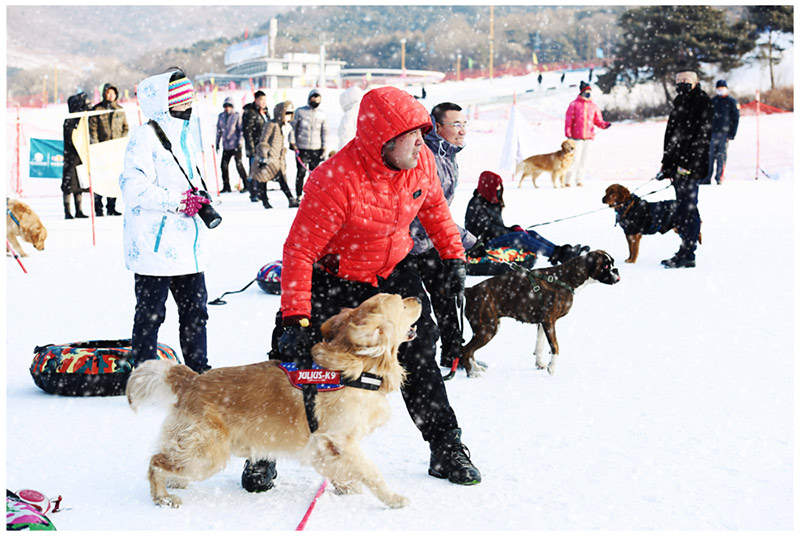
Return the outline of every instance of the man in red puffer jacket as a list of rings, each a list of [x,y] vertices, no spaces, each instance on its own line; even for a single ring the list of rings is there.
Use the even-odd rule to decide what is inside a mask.
[[[311,173],[300,206],[284,245],[281,290],[281,305],[270,358],[296,362],[302,369],[310,367],[312,345],[322,340],[319,328],[324,321],[345,307],[353,308],[369,297],[382,292],[418,297],[424,310],[417,324],[417,337],[400,348],[399,361],[408,373],[402,392],[409,414],[431,448],[429,474],[459,484],[477,484],[481,478],[479,470],[471,463],[467,449],[461,442],[461,431],[448,399],[442,376],[435,359],[438,330],[432,318],[430,302],[416,267],[409,227],[417,215],[440,255],[445,267],[445,292],[452,297],[464,293],[465,258],[458,228],[453,221],[437,175],[434,157],[422,137],[432,126],[426,109],[405,91],[390,86],[369,91],[361,101],[356,137]],[[275,474],[273,461],[247,462],[242,485],[249,490],[265,490],[272,486],[271,479]]]
[[[591,101],[591,93],[592,89],[589,84],[581,81],[580,86],[580,94],[568,107],[565,120],[565,136],[575,142],[575,153],[573,163],[566,176],[565,183],[567,187],[572,186],[574,181],[578,187],[582,185],[588,159],[590,146],[595,136],[594,126],[606,129],[612,124],[603,120],[602,114],[597,104]]]

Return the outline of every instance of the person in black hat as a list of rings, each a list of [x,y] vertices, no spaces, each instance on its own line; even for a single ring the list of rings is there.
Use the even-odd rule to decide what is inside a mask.
[[[700,217],[698,206],[699,181],[707,174],[711,123],[713,113],[710,99],[700,86],[697,74],[693,71],[682,71],[676,74],[676,94],[665,132],[662,166],[656,178],[660,180],[670,179],[676,195],[676,223],[681,242],[678,252],[671,258],[660,262],[667,268],[692,268],[696,265],[695,254],[700,232]]]
[[[319,89],[312,89],[309,93],[306,106],[299,107],[295,111],[294,117],[291,122],[292,130],[289,135],[289,147],[296,155],[297,172],[296,179],[296,199],[302,198],[304,181],[307,171],[309,175],[326,157],[327,145],[329,141],[327,117],[325,112],[319,108],[322,100],[322,95]]]
[[[711,100],[713,111],[711,134],[709,149],[709,162],[708,175],[702,180],[700,184],[710,184],[713,175],[717,184],[721,184],[724,176],[728,142],[734,139],[737,132],[740,114],[738,101],[729,95],[726,80],[717,80],[716,85],[716,94]],[[713,172],[716,163],[716,173]]]

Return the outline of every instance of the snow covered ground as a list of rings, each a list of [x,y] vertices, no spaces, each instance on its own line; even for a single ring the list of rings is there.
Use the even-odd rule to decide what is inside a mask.
[[[366,440],[364,447],[396,491],[412,499],[409,508],[389,511],[371,494],[341,498],[328,491],[320,499],[307,527],[314,530],[789,530],[794,527],[793,303],[794,203],[793,170],[794,116],[788,114],[760,117],[760,162],[764,172],[756,182],[756,118],[744,117],[731,148],[724,185],[700,187],[703,240],[696,269],[667,271],[658,263],[678,250],[676,233],[644,237],[638,263],[628,266],[625,238],[608,209],[536,228],[552,241],[588,244],[614,256],[622,278],[617,286],[592,285],[579,293],[570,314],[557,323],[562,355],[554,377],[534,368],[532,353],[536,327],[504,319],[498,336],[476,356],[491,366],[481,378],[467,378],[461,371],[446,387],[474,461],[484,475],[480,486],[461,487],[427,476],[429,450],[409,418],[399,393],[391,395],[392,420]],[[65,511],[51,515],[58,530],[293,530],[323,479],[310,468],[280,460],[275,489],[263,494],[247,494],[239,484],[243,459],[232,459],[225,471],[180,493],[185,503],[179,510],[157,508],[150,502],[146,471],[164,413],[151,408],[134,415],[123,397],[79,398],[50,396],[33,385],[29,370],[34,345],[130,337],[134,303],[132,275],[124,269],[121,248],[122,219],[98,218],[95,247],[89,221],[64,221],[60,198],[51,194],[26,199],[48,227],[47,249],[40,253],[24,242],[26,275],[12,258],[6,259],[6,481],[8,489],[32,488],[63,499]],[[528,226],[603,208],[600,199],[607,185],[618,181],[643,194],[667,185],[649,180],[658,169],[665,122],[619,123],[597,135],[585,188],[554,190],[545,176],[518,189],[506,172],[506,222]],[[238,193],[223,194],[217,208],[225,220],[211,234],[215,256],[206,278],[210,297],[245,286],[264,264],[279,257],[293,214],[279,190],[269,194],[276,209],[267,211]],[[254,287],[226,298],[228,305],[209,307],[209,356],[215,368],[264,360],[279,299]],[[462,180],[451,212],[460,223],[481,171],[498,168],[509,110],[507,106],[473,110],[467,146],[459,155]],[[520,99],[518,107],[534,136],[534,150],[556,151],[563,135],[562,113],[577,91],[571,89],[546,100]],[[427,108],[442,100],[465,101],[486,91],[479,81],[427,87]],[[159,340],[178,350],[177,315],[171,300]],[[668,188],[649,197],[654,200],[674,197]],[[527,81],[516,81],[522,95]]]

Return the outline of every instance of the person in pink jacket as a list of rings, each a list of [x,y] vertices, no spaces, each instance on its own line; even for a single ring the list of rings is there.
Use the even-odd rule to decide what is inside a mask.
[[[581,80],[580,87],[580,94],[569,106],[566,113],[565,126],[565,134],[567,138],[572,139],[575,143],[575,154],[573,164],[566,176],[566,187],[572,186],[573,182],[581,187],[589,154],[590,143],[594,138],[595,134],[594,129],[595,125],[605,130],[612,124],[603,120],[601,111],[597,105],[591,101],[591,86]]]

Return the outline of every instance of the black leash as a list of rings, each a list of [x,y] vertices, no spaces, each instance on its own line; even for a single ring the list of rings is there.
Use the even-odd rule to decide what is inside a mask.
[[[553,220],[551,221],[535,224],[527,227],[526,229],[530,229],[541,226],[559,222],[584,216],[608,209],[614,209],[608,205],[600,208],[575,215]],[[632,191],[631,195],[655,179],[656,178],[652,178]],[[647,194],[640,196],[642,198],[670,187],[669,183],[667,186],[653,191]]]
[[[222,299],[225,295],[241,293],[251,286],[251,285],[258,280],[255,278],[249,282],[246,286],[241,289],[237,291],[231,291],[225,292],[217,298],[207,303],[210,305],[224,305],[228,303]]]
[[[464,318],[465,302],[464,298],[461,294],[455,297],[456,307],[459,312],[459,316],[458,327],[460,339],[463,345]],[[451,370],[445,375],[443,376],[443,380],[448,381],[454,377],[459,363],[460,357],[453,357],[453,362],[451,366]]]

